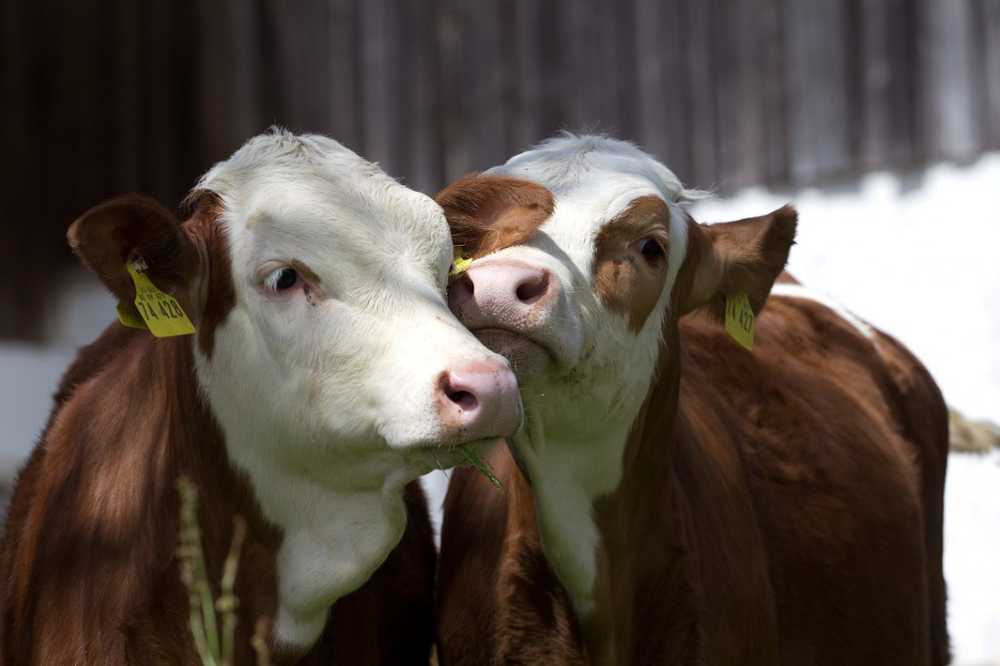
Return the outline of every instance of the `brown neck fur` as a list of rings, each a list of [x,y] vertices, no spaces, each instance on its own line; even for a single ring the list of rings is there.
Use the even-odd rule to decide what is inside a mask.
[[[149,614],[184,595],[174,556],[178,530],[178,498],[174,483],[181,473],[193,478],[201,495],[199,520],[210,579],[218,580],[231,533],[233,516],[238,513],[248,519],[249,535],[242,566],[253,572],[240,579],[259,581],[254,589],[271,588],[267,599],[254,599],[252,589],[243,590],[244,628],[253,625],[252,613],[273,613],[274,585],[259,585],[260,578],[273,577],[273,553],[280,541],[280,532],[264,523],[247,482],[229,465],[221,432],[198,393],[190,338],[156,339],[143,332],[124,332],[115,324],[81,356],[100,359],[88,376],[74,364],[65,380],[78,382],[55,415],[39,450],[23,472],[5,540],[4,556],[11,587],[6,592],[6,652],[16,649],[18,663],[57,663],[69,658],[97,661],[124,650],[130,638],[151,630]],[[180,623],[169,654],[189,642],[186,628]],[[21,654],[34,643],[37,654]],[[124,634],[108,629],[125,626]]]
[[[661,350],[656,379],[633,424],[624,450],[622,478],[617,491],[595,501],[595,519],[602,536],[599,552],[598,604],[605,612],[599,611],[595,623],[606,625],[597,630],[603,641],[612,641],[619,648],[642,645],[646,651],[640,654],[615,654],[615,659],[624,663],[680,663],[698,653],[699,639],[691,568],[695,563],[687,543],[684,507],[676,495],[682,490],[675,483],[675,447],[682,424],[678,423],[678,397],[680,382],[679,336],[675,320],[665,325],[665,351]],[[630,634],[651,626],[660,627],[660,641],[635,641]],[[661,558],[651,558],[635,545],[644,541],[654,534]]]

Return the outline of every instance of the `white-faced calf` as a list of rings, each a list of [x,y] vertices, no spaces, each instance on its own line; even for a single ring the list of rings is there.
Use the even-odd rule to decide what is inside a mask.
[[[237,663],[251,663],[250,635],[260,617],[272,620],[271,645],[277,657],[303,658],[303,663],[427,663],[432,637],[430,618],[435,556],[425,502],[415,479],[432,468],[457,463],[456,445],[512,434],[522,421],[515,379],[503,357],[485,348],[448,312],[444,292],[453,249],[442,209],[330,139],[277,132],[255,138],[204,176],[191,196],[193,214],[182,224],[154,201],[136,196],[118,198],[88,211],[69,229],[69,243],[132,315],[136,288],[125,264],[133,261],[156,288],[175,297],[197,327],[195,336],[161,338],[116,323],[81,353],[62,382],[48,427],[18,481],[2,549],[3,660],[12,664],[198,663],[188,624],[188,601],[177,567],[178,499],[174,484],[181,473],[193,478],[201,495],[200,519],[210,580],[218,581],[235,513],[245,516],[250,527],[236,583],[238,607]]]
[[[710,226],[696,224],[686,208],[697,193],[686,190],[668,169],[630,144],[601,137],[555,138],[485,173],[458,181],[438,195],[459,246],[474,263],[449,286],[451,309],[484,343],[508,357],[520,379],[527,429],[489,456],[507,491],[502,494],[473,473],[455,472],[447,495],[440,562],[439,633],[442,663],[749,664],[945,664],[947,657],[941,553],[941,511],[948,440],[945,406],[931,377],[903,347],[873,329],[861,331],[834,311],[810,299],[781,297],[764,304],[786,261],[796,231],[796,213],[789,206],[757,218]],[[746,321],[750,310],[759,315],[752,352],[736,344],[720,321],[727,304]]]

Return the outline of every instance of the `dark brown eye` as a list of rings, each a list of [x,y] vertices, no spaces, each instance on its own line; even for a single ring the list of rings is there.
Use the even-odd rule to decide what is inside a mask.
[[[278,292],[285,291],[294,287],[299,283],[299,276],[296,270],[288,267],[273,271],[265,280],[265,284],[271,291]]]
[[[639,251],[648,262],[655,263],[665,258],[665,252],[660,242],[652,238],[645,238],[640,241],[638,247]]]

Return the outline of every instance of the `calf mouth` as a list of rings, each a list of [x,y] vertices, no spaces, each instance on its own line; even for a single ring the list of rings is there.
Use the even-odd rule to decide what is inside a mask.
[[[526,334],[501,327],[490,326],[471,330],[472,334],[489,349],[504,356],[510,363],[515,375],[520,379],[526,376],[540,373],[556,363],[557,357],[549,346]]]

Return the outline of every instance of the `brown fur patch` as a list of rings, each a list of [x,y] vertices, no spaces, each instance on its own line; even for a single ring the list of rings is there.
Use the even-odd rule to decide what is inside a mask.
[[[667,273],[667,258],[669,254],[669,209],[661,197],[645,196],[636,199],[618,216],[603,226],[595,241],[594,288],[598,297],[607,308],[625,317],[630,329],[636,334],[641,330],[649,314],[655,306],[663,289]],[[656,262],[647,261],[635,246],[642,238],[652,238],[663,249],[663,256]]]
[[[192,243],[202,248],[203,264],[200,268],[206,291],[197,333],[199,348],[210,359],[214,350],[215,332],[235,305],[235,292],[233,284],[232,267],[228,241],[219,222],[223,209],[223,203],[216,194],[208,191],[200,191],[187,198],[183,207],[191,209],[191,217],[182,227],[190,236]]]
[[[454,244],[465,258],[478,258],[507,247],[527,242],[554,211],[554,201],[551,193],[547,188],[529,181],[504,176],[472,175],[458,180],[437,194],[436,201],[443,208],[450,227]]]

